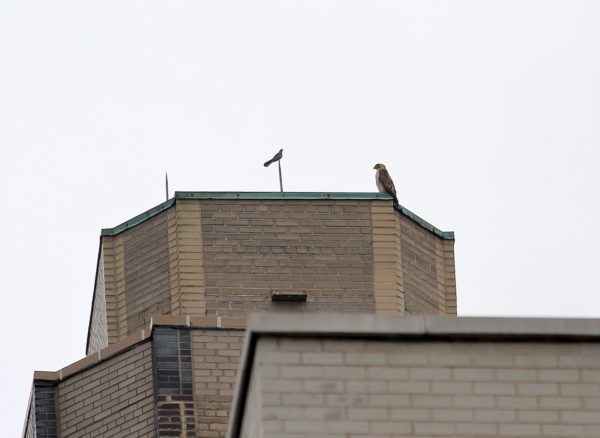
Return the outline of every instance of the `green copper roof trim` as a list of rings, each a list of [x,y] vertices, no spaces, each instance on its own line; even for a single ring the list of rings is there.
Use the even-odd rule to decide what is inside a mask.
[[[376,192],[187,192],[177,191],[174,197],[155,207],[113,228],[102,229],[101,236],[112,236],[120,233],[158,214],[174,205],[177,199],[262,199],[266,200],[285,199],[299,199],[303,200],[310,199],[381,200],[391,200],[392,198],[389,194]],[[446,232],[440,230],[407,209],[401,206],[398,210],[404,215],[412,220],[424,228],[446,240],[454,240],[454,232]]]
[[[152,217],[169,208],[175,204],[175,198],[171,198],[163,203],[145,212],[140,214],[129,220],[113,228],[107,228],[101,230],[101,236],[112,236],[120,233],[139,224]]]
[[[362,199],[393,199],[387,193],[353,192],[185,192],[179,191],[175,193],[175,199]]]
[[[446,240],[454,240],[454,232],[450,231],[442,231],[437,228],[409,210],[401,206],[400,206],[399,210],[400,212],[414,221],[424,228],[430,231]]]

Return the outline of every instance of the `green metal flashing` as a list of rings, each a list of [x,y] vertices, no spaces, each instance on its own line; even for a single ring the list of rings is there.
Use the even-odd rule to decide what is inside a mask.
[[[387,193],[353,192],[181,192],[179,191],[175,193],[175,199],[254,199],[258,200],[263,199],[304,199],[340,199],[353,200],[376,199],[385,199],[383,200],[393,199]]]
[[[305,200],[312,199],[355,200],[392,200],[392,198],[388,193],[370,192],[199,192],[177,191],[174,197],[155,207],[113,228],[102,229],[101,236],[113,236],[139,224],[144,221],[158,214],[174,205],[178,199],[244,199],[267,200],[288,199]],[[397,210],[401,213],[429,231],[446,240],[454,240],[454,232],[446,232],[440,230],[407,209],[401,206]]]
[[[175,204],[175,198],[171,198],[163,203],[145,212],[140,214],[129,220],[113,228],[106,228],[101,230],[101,236],[113,236],[122,232],[139,224],[152,217],[169,208]]]
[[[454,232],[450,231],[442,231],[437,228],[420,217],[404,207],[400,206],[399,211],[407,217],[411,219],[422,227],[428,230],[441,237],[445,240],[454,240]]]

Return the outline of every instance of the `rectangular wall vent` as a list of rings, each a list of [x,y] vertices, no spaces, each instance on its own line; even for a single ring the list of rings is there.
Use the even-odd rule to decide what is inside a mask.
[[[306,302],[307,297],[305,291],[272,291],[272,302]]]

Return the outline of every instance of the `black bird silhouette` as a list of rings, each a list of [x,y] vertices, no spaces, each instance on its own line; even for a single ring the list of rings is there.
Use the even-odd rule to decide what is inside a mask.
[[[277,153],[268,161],[264,163],[264,166],[267,167],[271,164],[278,161],[282,158],[282,155],[283,149],[280,149],[278,153]]]

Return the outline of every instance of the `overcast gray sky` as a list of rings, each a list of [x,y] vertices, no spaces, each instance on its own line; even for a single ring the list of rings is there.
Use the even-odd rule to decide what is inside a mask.
[[[0,5],[0,118],[2,226],[3,232],[0,271],[3,311],[0,319],[3,385],[0,410],[5,436],[21,434],[33,370],[55,370],[83,357],[92,293],[100,229],[116,225],[164,201],[164,172],[168,170],[172,189],[196,191],[278,191],[276,167],[265,169],[261,164],[284,146],[284,189],[291,191],[375,191],[373,164],[384,162],[395,180],[400,203],[439,228],[455,232],[459,315],[482,315],[600,317],[600,298],[597,278],[599,261],[598,146],[600,139],[600,3],[592,1],[406,1],[394,0],[210,1],[95,1],[1,0]]]

